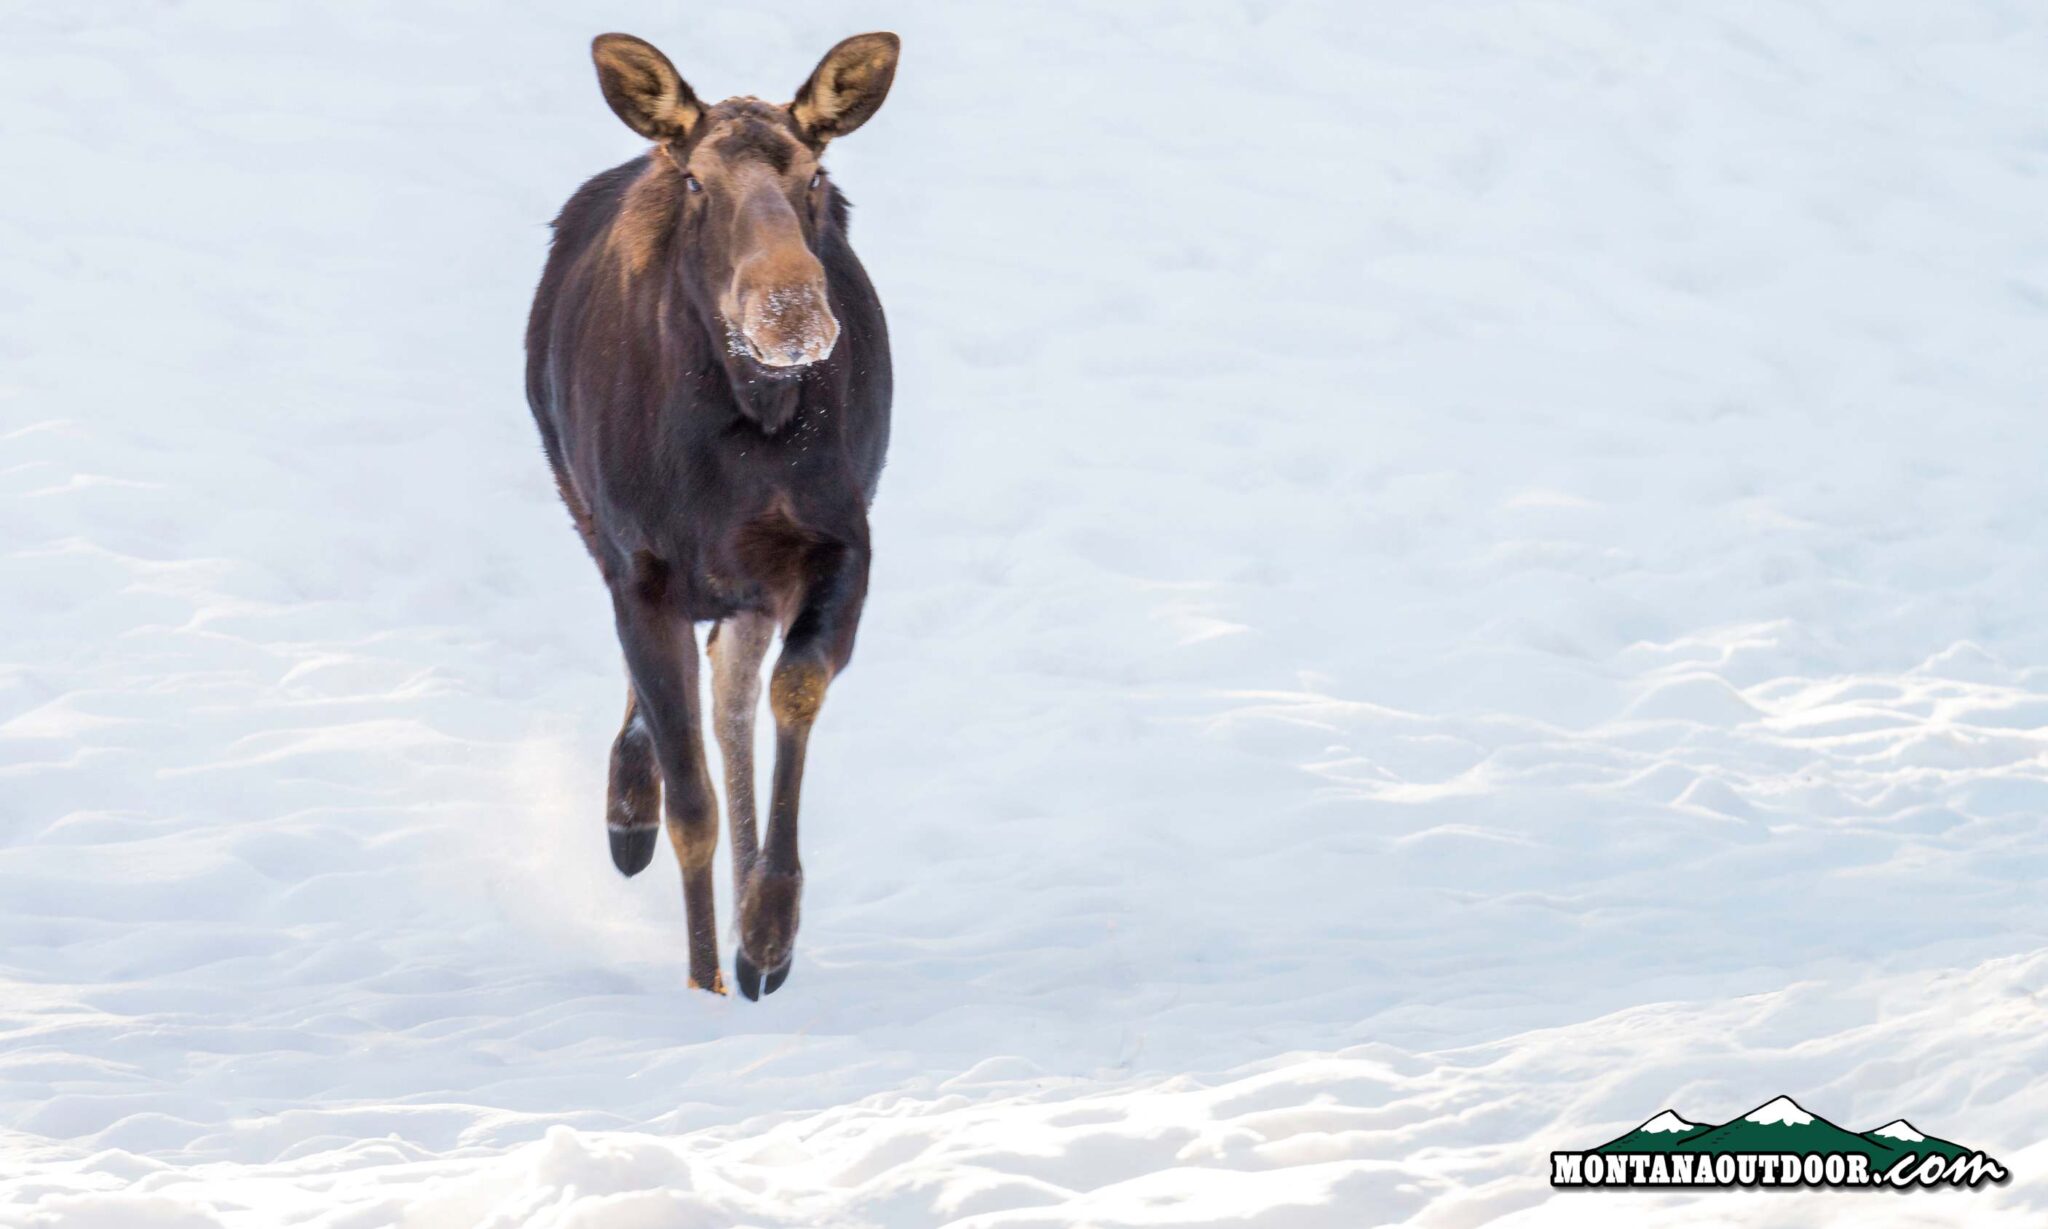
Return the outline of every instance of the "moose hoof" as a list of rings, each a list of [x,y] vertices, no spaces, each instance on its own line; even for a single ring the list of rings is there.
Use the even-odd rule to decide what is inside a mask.
[[[721,996],[726,996],[729,992],[721,971],[714,971],[709,987],[703,984],[694,976],[688,978],[686,982],[686,988],[693,990],[707,990],[712,993]]]
[[[608,827],[611,855],[616,867],[624,876],[631,877],[645,869],[652,861],[660,832],[659,825],[628,827]]]
[[[793,956],[777,968],[771,970],[764,975],[757,965],[747,956],[744,950],[735,951],[735,978],[741,994],[750,1001],[757,1001],[762,994],[771,994],[785,982],[793,966]]]
[[[802,882],[802,871],[784,872],[760,868],[748,873],[739,893],[736,921],[740,948],[764,971],[777,969],[787,964],[798,931]]]

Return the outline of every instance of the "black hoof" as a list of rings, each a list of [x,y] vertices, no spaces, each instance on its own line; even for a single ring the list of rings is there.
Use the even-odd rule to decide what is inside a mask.
[[[793,966],[793,956],[781,966],[766,973],[765,977],[757,965],[741,950],[735,950],[735,979],[742,995],[750,1001],[757,1001],[763,994],[772,994],[784,984]]]
[[[616,867],[624,875],[630,877],[645,869],[652,861],[660,832],[659,826],[625,828],[609,827],[608,832],[612,857]]]

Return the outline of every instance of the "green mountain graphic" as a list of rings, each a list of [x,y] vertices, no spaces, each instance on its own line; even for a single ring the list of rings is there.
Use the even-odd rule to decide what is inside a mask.
[[[1605,1153],[1654,1153],[1671,1151],[1681,1142],[1711,1130],[1709,1126],[1688,1121],[1667,1109],[1624,1135],[1593,1150]]]
[[[1780,1096],[1728,1123],[1682,1139],[1672,1150],[1681,1152],[1730,1153],[1861,1154],[1870,1158],[1874,1169],[1882,1169],[1899,1158],[1903,1150],[1892,1141],[1855,1134],[1806,1111],[1788,1097]]]
[[[1730,1154],[1861,1155],[1869,1159],[1872,1172],[1883,1173],[1903,1158],[1936,1155],[1952,1159],[1972,1157],[1974,1150],[1945,1139],[1926,1135],[1902,1118],[1867,1132],[1855,1134],[1806,1110],[1788,1096],[1778,1096],[1738,1118],[1717,1126],[1691,1122],[1669,1108],[1621,1136],[1586,1152],[1612,1154]]]
[[[1965,1157],[1971,1155],[1971,1150],[1946,1140],[1924,1135],[1904,1119],[1899,1119],[1863,1134],[1864,1138],[1898,1150],[1922,1156],[1936,1154],[1947,1157]]]
[[[1717,1125],[1696,1124],[1668,1108],[1619,1137],[1581,1152],[1553,1151],[1553,1187],[1691,1185],[1695,1186],[1806,1185],[1843,1187],[1890,1183],[1976,1187],[1985,1182],[2004,1183],[2010,1172],[1981,1151],[1923,1133],[1902,1117],[1858,1135],[1808,1111],[1788,1096],[1777,1096],[1736,1119]],[[1736,1157],[1786,1158],[1774,1171],[1764,1162],[1751,1166]]]

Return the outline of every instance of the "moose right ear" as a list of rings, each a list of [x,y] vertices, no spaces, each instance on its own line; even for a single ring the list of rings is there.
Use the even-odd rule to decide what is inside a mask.
[[[686,138],[702,117],[703,109],[695,95],[663,53],[643,39],[620,33],[606,33],[593,40],[592,53],[603,94],[615,113],[634,131],[654,141],[672,141]]]

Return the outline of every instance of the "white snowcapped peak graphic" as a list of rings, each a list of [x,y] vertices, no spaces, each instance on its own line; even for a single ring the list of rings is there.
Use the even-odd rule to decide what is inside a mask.
[[[1788,1097],[1780,1096],[1753,1111],[1745,1116],[1745,1121],[1760,1124],[1771,1124],[1804,1125],[1814,1121],[1814,1117]]]
[[[1869,1134],[1912,1142],[1924,1141],[1925,1136],[1916,1130],[1910,1123],[1903,1119],[1898,1119],[1874,1130]]]
[[[1687,1121],[1670,1110],[1666,1110],[1644,1123],[1637,1130],[1648,1133],[1666,1133],[1690,1131],[1696,1129],[1698,1124]]]

